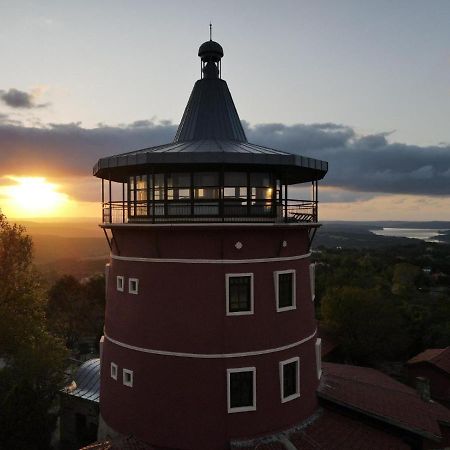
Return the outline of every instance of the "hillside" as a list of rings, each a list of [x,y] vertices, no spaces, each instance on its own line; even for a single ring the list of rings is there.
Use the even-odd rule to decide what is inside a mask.
[[[34,244],[35,262],[38,267],[49,280],[63,274],[71,274],[79,278],[87,277],[95,273],[101,273],[109,256],[109,249],[102,230],[94,219],[67,222],[62,220],[50,222],[24,221],[18,222],[26,227],[28,233],[32,236]],[[332,221],[324,222],[315,237],[312,248],[370,248],[374,249],[402,245],[406,246],[424,241],[416,239],[375,235],[369,230],[380,229],[384,227],[444,229],[450,229],[450,222],[405,222],[379,221],[363,222]],[[450,243],[450,230],[444,235],[440,237],[441,241]]]

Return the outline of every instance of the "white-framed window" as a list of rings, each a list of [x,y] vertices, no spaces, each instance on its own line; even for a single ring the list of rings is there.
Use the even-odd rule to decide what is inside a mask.
[[[228,413],[252,411],[256,410],[256,367],[245,367],[243,368],[233,368],[227,369],[227,391]]]
[[[138,294],[139,283],[139,279],[135,278],[129,278],[128,283],[128,292],[131,294]]]
[[[117,380],[118,376],[118,365],[113,362],[111,362],[110,367],[110,373],[112,379]]]
[[[125,283],[124,276],[117,276],[116,279],[116,287],[117,291],[123,292],[124,290],[124,285]]]
[[[128,369],[123,369],[123,384],[126,386],[133,387],[133,371]]]
[[[316,265],[317,264],[313,263],[309,265],[310,276],[310,280],[311,298],[313,302],[315,299],[315,275]]]
[[[282,403],[290,401],[296,398],[300,397],[300,357],[294,357],[284,361],[279,362],[280,387],[281,395],[281,401]]]
[[[235,274],[226,274],[226,315],[248,315],[254,313],[254,290],[253,273],[239,273]]]
[[[276,308],[277,312],[281,312],[296,309],[296,270],[284,270],[282,271],[275,271],[274,274],[275,294],[276,302]]]
[[[321,351],[321,347],[322,341],[321,343],[321,338],[317,338],[316,341],[315,345],[316,361],[316,365],[317,375],[318,379],[320,379],[322,374],[322,368]]]

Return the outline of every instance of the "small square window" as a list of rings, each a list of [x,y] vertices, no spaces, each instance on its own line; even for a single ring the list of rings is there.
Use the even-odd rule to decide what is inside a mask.
[[[124,290],[124,276],[117,276],[116,279],[116,285],[117,291],[123,292]]]
[[[316,364],[317,378],[320,379],[322,374],[321,348],[321,338],[317,338],[316,341],[315,346],[316,360]]]
[[[295,270],[286,270],[284,271],[277,271],[274,273],[275,287],[276,304],[276,308],[278,312],[286,311],[296,309],[296,274]]]
[[[256,410],[256,367],[248,367],[246,368],[227,369],[227,382],[228,404],[228,413],[251,411]]]
[[[226,274],[226,285],[227,315],[238,315],[253,314],[253,274],[247,274]]]
[[[300,397],[300,382],[299,361],[299,357],[295,357],[288,360],[280,362],[280,377],[281,399],[283,403],[294,399]]]
[[[127,369],[123,369],[123,384],[126,386],[132,387],[133,385],[133,371]]]
[[[136,278],[130,278],[129,280],[129,284],[128,289],[130,294],[138,294],[139,280]]]
[[[111,362],[110,369],[110,373],[112,379],[117,380],[118,376],[118,367],[116,363]]]

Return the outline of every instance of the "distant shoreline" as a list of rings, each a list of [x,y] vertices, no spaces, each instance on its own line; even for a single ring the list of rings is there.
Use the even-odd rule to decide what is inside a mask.
[[[445,242],[445,238],[444,240],[439,239],[440,236],[445,237],[449,235],[449,229],[433,228],[411,228],[389,227],[384,227],[381,229],[374,229],[368,230],[372,233],[379,236],[397,237],[401,237],[413,239],[419,239],[428,242]]]

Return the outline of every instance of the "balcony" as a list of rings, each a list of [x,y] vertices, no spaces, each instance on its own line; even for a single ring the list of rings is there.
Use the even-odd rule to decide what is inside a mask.
[[[281,202],[275,202],[271,200],[257,200],[251,201],[232,199],[210,200],[198,200],[189,199],[185,200],[152,201],[111,201],[103,203],[102,216],[102,224],[148,224],[171,223],[316,223],[318,218],[318,201],[312,200],[300,200],[288,199]]]

